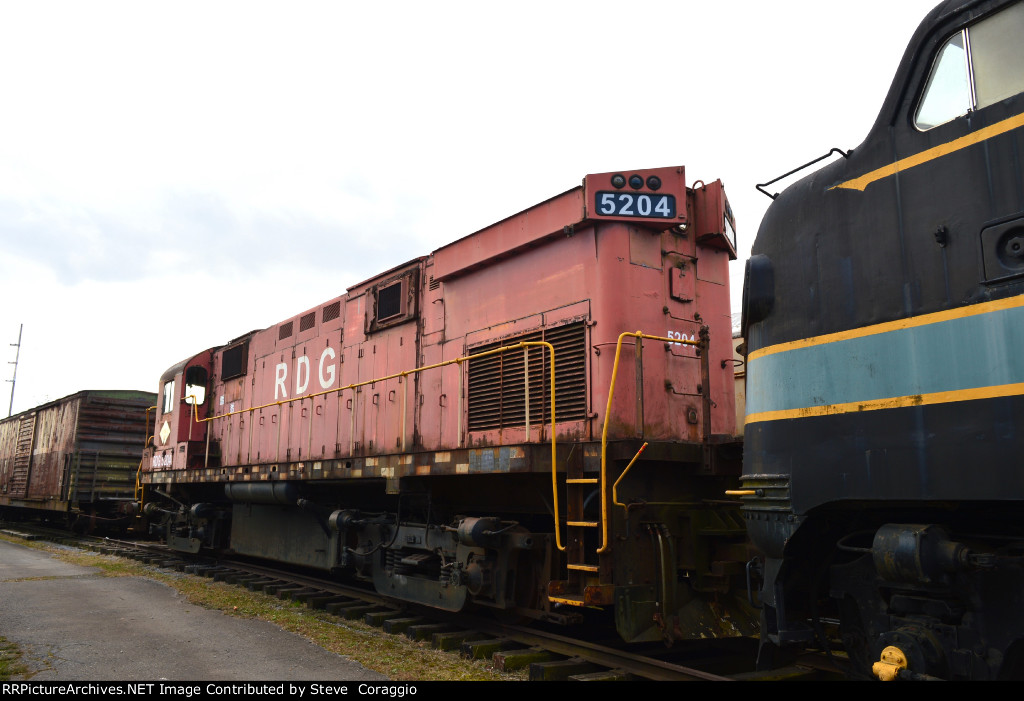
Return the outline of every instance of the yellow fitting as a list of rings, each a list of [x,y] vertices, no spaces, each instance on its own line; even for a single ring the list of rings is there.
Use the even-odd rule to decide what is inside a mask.
[[[872,673],[882,681],[892,681],[896,679],[900,671],[908,667],[906,657],[902,650],[894,646],[887,646],[880,655],[880,661],[874,663],[872,667]]]

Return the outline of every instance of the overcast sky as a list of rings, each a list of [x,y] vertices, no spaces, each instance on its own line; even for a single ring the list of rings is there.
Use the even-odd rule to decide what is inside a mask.
[[[737,219],[741,260],[733,264],[733,308],[738,310],[743,263],[769,200],[754,187],[832,149],[857,147],[873,121],[912,32],[937,0],[803,0],[514,2],[140,2],[0,0],[0,348],[6,349],[0,405],[7,416],[16,353],[15,413],[84,389],[156,389],[161,372],[190,355],[316,306],[356,283],[579,184],[586,173],[684,164],[688,181],[723,179]]]

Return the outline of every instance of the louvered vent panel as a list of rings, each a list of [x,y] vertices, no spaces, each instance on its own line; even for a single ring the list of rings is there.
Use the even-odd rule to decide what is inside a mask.
[[[469,361],[469,430],[476,431],[525,426],[524,367],[524,351],[519,349]],[[522,342],[548,341],[555,348],[556,421],[584,420],[586,414],[585,325],[581,322],[532,333],[473,349],[471,355]],[[550,384],[548,354],[545,347],[530,347],[529,352],[530,424],[550,421]]]
[[[279,340],[286,339],[292,335],[293,322],[288,322],[279,326]]]
[[[315,323],[315,312],[310,312],[300,318],[299,330],[300,332],[305,331],[314,327]]]
[[[322,322],[327,322],[335,319],[340,316],[340,301],[336,301],[323,308]]]
[[[222,356],[222,379],[231,379],[246,374],[247,352],[248,344],[244,343],[225,350]]]

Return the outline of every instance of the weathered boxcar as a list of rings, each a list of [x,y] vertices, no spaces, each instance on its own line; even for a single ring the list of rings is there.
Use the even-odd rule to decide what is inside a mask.
[[[41,517],[85,529],[103,525],[125,525],[135,512],[136,482],[147,434],[147,410],[154,406],[157,396],[152,392],[111,390],[85,390],[0,420],[0,508],[5,518]]]
[[[722,497],[739,476],[741,448],[736,429],[728,262],[735,257],[734,219],[721,181],[686,185],[683,167],[587,175],[582,185],[365,281],[312,309],[189,358],[162,374],[154,443],[146,456],[143,481],[174,500],[149,506],[169,544],[187,551],[209,546],[363,577],[379,590],[413,602],[456,611],[472,604],[554,621],[576,621],[584,607],[614,607],[619,631],[625,640],[678,639],[750,633],[757,621],[746,606],[742,567],[750,556],[737,504]]]

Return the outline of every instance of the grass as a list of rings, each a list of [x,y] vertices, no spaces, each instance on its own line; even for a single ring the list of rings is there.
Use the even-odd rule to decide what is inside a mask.
[[[192,575],[165,572],[129,559],[63,548],[0,534],[3,540],[43,550],[68,563],[97,568],[102,576],[115,577],[128,576],[143,577],[158,581],[178,591],[189,603],[230,615],[270,622],[285,630],[304,637],[325,649],[353,660],[396,681],[521,681],[526,679],[525,672],[504,673],[485,661],[464,659],[454,653],[435,650],[429,643],[410,641],[403,636],[391,635],[359,621],[342,620],[321,610],[309,609],[297,602],[281,600],[269,595]],[[20,663],[20,654],[15,647],[0,637],[0,681],[29,671]]]
[[[22,654],[18,646],[4,638],[0,637],[0,681],[8,681],[20,677],[29,671],[27,667],[21,661]]]

